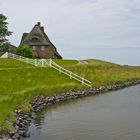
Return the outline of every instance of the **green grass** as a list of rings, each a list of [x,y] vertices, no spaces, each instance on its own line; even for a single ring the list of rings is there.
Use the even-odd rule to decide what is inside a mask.
[[[4,53],[5,52],[1,52],[0,50],[0,55],[1,57]]]
[[[64,68],[68,69],[77,74],[91,81],[92,82],[92,86],[96,87],[105,86],[112,84],[116,84],[121,83],[128,81],[140,79],[140,67],[132,66],[124,66],[112,63],[99,60],[95,60],[94,59],[90,60],[87,60],[88,64],[85,64],[77,65],[77,61],[71,60],[71,61],[69,60],[67,64],[66,59],[63,64],[62,60],[56,60],[56,63],[61,64]],[[70,65],[68,64],[69,63],[70,63]]]
[[[33,67],[35,66],[22,62],[11,59],[10,59],[6,58],[8,59],[2,58],[0,60],[0,69],[3,68],[22,68],[29,67]]]
[[[9,119],[15,109],[21,107],[24,109],[28,109],[30,107],[28,103],[29,99],[36,95],[42,95],[40,94],[48,95],[48,96],[56,93],[57,94],[70,90],[78,90],[86,87],[82,86],[81,84],[74,80],[70,80],[69,77],[59,73],[53,69],[48,67],[44,68],[38,68],[28,64],[18,61],[11,59],[0,59],[0,126],[4,128],[6,127],[7,129],[7,124],[9,124],[9,120],[5,124],[5,120]],[[72,71],[77,74],[84,77],[92,82],[92,86],[96,87],[109,85],[112,84],[122,83],[126,81],[137,80],[135,79],[140,79],[140,67],[124,66],[98,60],[88,60],[88,64],[81,65],[77,65],[78,61],[74,60],[55,60],[55,62],[67,69]]]

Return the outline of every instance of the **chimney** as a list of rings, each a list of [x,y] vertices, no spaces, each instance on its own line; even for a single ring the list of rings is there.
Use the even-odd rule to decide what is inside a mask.
[[[37,25],[40,26],[42,24],[39,22],[37,22]]]
[[[44,27],[42,25],[41,29],[44,33]]]

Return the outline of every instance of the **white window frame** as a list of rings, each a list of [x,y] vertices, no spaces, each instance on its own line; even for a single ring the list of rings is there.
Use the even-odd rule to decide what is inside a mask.
[[[41,46],[41,50],[44,51],[45,50],[45,46]]]
[[[36,50],[36,46],[33,46],[33,50]]]

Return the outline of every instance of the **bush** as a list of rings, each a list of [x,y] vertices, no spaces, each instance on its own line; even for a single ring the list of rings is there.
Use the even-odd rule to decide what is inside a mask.
[[[15,54],[19,55],[30,58],[33,58],[33,52],[30,46],[28,45],[22,45],[24,46],[19,46],[16,51]]]

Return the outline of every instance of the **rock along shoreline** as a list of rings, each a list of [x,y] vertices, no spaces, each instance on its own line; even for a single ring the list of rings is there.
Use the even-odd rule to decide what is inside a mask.
[[[140,84],[140,80],[136,80],[134,81],[126,82],[122,84],[109,85],[109,86],[97,88],[91,88],[80,91],[76,91],[76,92],[69,91],[65,93],[60,94],[56,94],[52,96],[43,96],[45,95],[40,96],[36,96],[32,99],[31,99],[30,103],[32,107],[32,108],[29,112],[25,112],[20,109],[16,110],[15,113],[16,121],[13,125],[14,129],[14,131],[8,134],[5,134],[0,131],[0,140],[20,140],[24,138],[30,137],[29,128],[30,125],[32,120],[32,114],[35,113],[39,112],[51,105],[58,103],[60,103],[67,100],[71,100],[82,97],[90,95],[95,95],[105,93],[112,91],[116,91],[120,89],[123,89],[127,87],[134,86]]]

